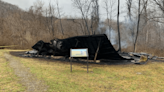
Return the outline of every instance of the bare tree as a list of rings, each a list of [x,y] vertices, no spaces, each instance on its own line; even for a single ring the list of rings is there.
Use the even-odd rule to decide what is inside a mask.
[[[91,20],[91,27],[90,27],[92,30],[92,34],[96,34],[95,33],[99,26],[99,7],[98,0],[92,0],[92,7]],[[96,29],[94,29],[95,26]]]
[[[164,0],[154,0],[154,1],[159,7],[163,12],[164,14]]]
[[[84,24],[87,31],[87,34],[95,34],[95,32],[99,25],[99,9],[98,0],[72,0],[75,7],[80,10],[80,12],[82,16],[82,20],[84,21],[83,24]]]
[[[85,25],[87,29],[88,34],[90,35],[90,29],[89,31],[88,20],[87,22],[88,19],[89,11],[91,8],[91,4],[92,2],[88,0],[82,0],[84,1],[80,0],[72,0],[75,7],[79,9],[81,13],[82,17],[83,21],[84,19]]]
[[[126,0],[127,7],[128,11],[128,15],[131,21],[132,12],[131,14],[132,3],[132,0]]]
[[[119,21],[120,8],[120,0],[118,0],[118,8],[117,21],[118,34],[119,47],[118,51],[122,52],[121,51],[121,43],[120,34]]]
[[[141,0],[139,0],[138,5],[138,17],[137,28],[136,37],[134,43],[134,52],[136,52],[136,45],[138,37],[140,25],[140,19],[141,13],[142,13],[145,8],[146,10],[146,7],[148,0],[144,1],[143,3],[143,7],[141,9]]]
[[[138,18],[137,27],[137,31],[135,40],[134,45],[134,53],[136,50],[136,42],[138,37],[139,29],[140,17],[141,13],[140,10],[140,6],[141,2],[140,4],[141,0],[139,0],[138,5]]]
[[[49,29],[51,29],[52,35],[54,38],[54,30],[55,32],[54,27],[54,20],[55,8],[54,9],[53,4],[52,6],[50,2],[49,5],[49,11],[48,15],[49,13],[48,18],[50,21],[50,25]],[[48,26],[49,26],[49,25],[48,24]]]
[[[112,24],[112,20],[114,11],[116,9],[113,9],[114,6],[116,2],[115,0],[110,0],[110,2],[107,1],[109,0],[105,0],[104,3],[105,3],[105,7],[104,7],[106,11],[107,15],[108,28],[109,32],[108,31],[109,34],[108,35],[111,40],[111,38]],[[110,18],[110,19],[109,20],[109,18]]]
[[[60,20],[60,25],[62,33],[62,35],[64,35],[63,24],[62,26],[61,16],[59,8],[58,1],[55,3],[57,4],[58,16]]]

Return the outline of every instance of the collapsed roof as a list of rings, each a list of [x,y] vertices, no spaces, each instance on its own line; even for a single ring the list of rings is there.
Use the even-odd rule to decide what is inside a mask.
[[[57,39],[51,40],[51,44],[49,43],[45,43],[42,41],[37,42],[32,48],[36,50],[38,50],[39,54],[43,55],[44,54],[48,55],[60,56],[64,56],[69,57],[70,55],[70,49],[73,48],[88,48],[89,58],[90,60],[94,60],[94,59],[96,52],[98,52],[96,60],[102,59],[117,60],[127,60],[119,55],[110,42],[105,34],[100,34],[102,35],[98,35],[82,36],[77,36],[64,39]]]

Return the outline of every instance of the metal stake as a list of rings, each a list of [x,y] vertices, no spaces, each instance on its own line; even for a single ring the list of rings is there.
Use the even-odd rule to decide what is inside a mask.
[[[87,74],[89,72],[88,67],[89,69],[88,60],[88,56],[87,59]]]
[[[70,65],[70,70],[72,73],[72,58],[71,56]]]

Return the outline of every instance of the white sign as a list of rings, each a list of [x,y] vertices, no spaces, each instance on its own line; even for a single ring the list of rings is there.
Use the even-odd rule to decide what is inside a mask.
[[[87,48],[84,48],[80,49],[70,49],[70,57],[88,57],[88,49]]]

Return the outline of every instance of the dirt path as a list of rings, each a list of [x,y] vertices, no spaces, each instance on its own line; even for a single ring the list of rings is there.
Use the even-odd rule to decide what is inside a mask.
[[[5,52],[4,56],[9,63],[9,66],[13,68],[15,75],[17,75],[19,77],[20,81],[21,84],[25,86],[27,87],[25,88],[27,88],[25,92],[46,92],[48,88],[48,86],[44,85],[43,81],[37,79],[33,74],[29,72],[29,68],[27,68],[17,60],[15,59],[10,55],[6,53]]]

